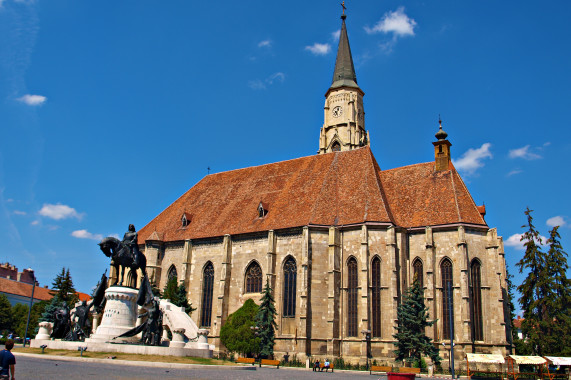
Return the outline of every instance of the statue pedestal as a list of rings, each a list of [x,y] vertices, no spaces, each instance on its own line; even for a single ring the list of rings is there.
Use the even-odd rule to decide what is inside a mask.
[[[39,325],[39,329],[38,333],[35,338],[35,339],[48,340],[50,339],[50,335],[52,332],[53,327],[53,323],[51,322],[40,322]]]
[[[101,323],[94,334],[85,341],[102,342],[107,342],[135,327],[137,322],[137,308],[136,299],[138,294],[138,290],[130,288],[115,286],[111,286],[105,292],[106,304]],[[130,341],[136,341],[137,337],[121,338],[119,340]]]

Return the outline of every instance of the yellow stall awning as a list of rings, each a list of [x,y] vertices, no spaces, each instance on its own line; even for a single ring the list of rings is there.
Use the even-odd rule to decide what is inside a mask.
[[[505,360],[503,356],[502,355],[494,354],[482,354],[466,353],[466,358],[468,362],[473,363],[504,364]]]
[[[551,364],[559,366],[571,366],[571,357],[561,357],[545,356],[544,358],[548,360]]]
[[[515,361],[518,365],[521,364],[541,365],[547,362],[543,357],[537,356],[527,356],[513,355],[509,355],[508,357]]]

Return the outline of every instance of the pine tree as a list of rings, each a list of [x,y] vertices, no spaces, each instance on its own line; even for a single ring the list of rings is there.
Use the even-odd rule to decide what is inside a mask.
[[[61,307],[62,301],[59,295],[60,294],[55,294],[54,296],[45,307],[45,308],[39,320],[41,322],[55,322],[54,317],[54,312]]]
[[[168,299],[175,305],[180,307],[184,307],[186,312],[190,315],[196,308],[192,307],[191,303],[188,302],[187,293],[184,283],[177,285],[178,281],[177,276],[172,276],[168,281],[165,287],[162,298]]]
[[[275,335],[275,329],[277,325],[275,321],[275,317],[276,313],[272,291],[269,284],[269,279],[267,279],[260,305],[256,318],[256,325],[258,328],[257,332],[260,339],[260,357],[265,358],[273,357],[273,351]]]
[[[407,291],[404,299],[397,309],[397,324],[396,328],[398,332],[393,336],[397,341],[394,343],[397,349],[393,352],[396,354],[396,361],[416,362],[421,363],[421,355],[429,356],[436,365],[440,364],[441,359],[436,348],[433,344],[431,339],[426,336],[425,332],[425,328],[433,325],[436,321],[429,321],[428,307],[425,307],[423,291],[416,276],[413,283]]]
[[[571,305],[571,282],[566,276],[568,266],[566,257],[567,253],[563,251],[563,248],[560,242],[560,236],[558,232],[559,226],[555,226],[549,233],[550,236],[547,242],[549,249],[546,259],[546,267],[547,275],[550,280],[551,284],[544,301],[548,312],[546,324],[548,335],[545,341],[546,354],[562,356],[568,356],[571,352],[571,316],[569,312]]]
[[[72,279],[69,270],[64,267],[61,272],[61,274],[57,275],[52,284],[52,292],[53,296],[58,295],[59,299],[67,304],[70,309],[73,308],[78,299],[77,293],[74,287]]]

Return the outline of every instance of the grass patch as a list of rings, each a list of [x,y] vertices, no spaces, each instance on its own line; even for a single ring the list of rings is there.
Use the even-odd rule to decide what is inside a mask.
[[[217,359],[193,357],[159,356],[161,355],[148,355],[121,353],[103,352],[95,352],[85,351],[82,357],[91,358],[105,359],[109,357],[115,357],[116,360],[141,361],[150,362],[176,363],[187,364],[218,365],[235,365],[235,363]],[[79,357],[81,356],[79,351],[55,349],[46,348],[44,354],[49,355],[67,357]],[[40,348],[20,347],[15,347],[11,352],[18,353],[42,354],[42,350]]]

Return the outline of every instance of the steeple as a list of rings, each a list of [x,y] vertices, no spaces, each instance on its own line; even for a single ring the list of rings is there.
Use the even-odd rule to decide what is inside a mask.
[[[342,23],[336,60],[332,83],[325,95],[326,99],[324,109],[324,123],[321,130],[318,154],[340,151],[351,150],[370,145],[368,133],[365,129],[365,114],[363,106],[363,99],[364,93],[358,85],[351,52],[346,25],[345,7],[343,2]]]
[[[342,23],[335,66],[332,83],[330,90],[341,87],[345,87],[360,88],[357,84],[357,80],[354,67],[345,21],[347,16],[344,13],[341,17]]]

